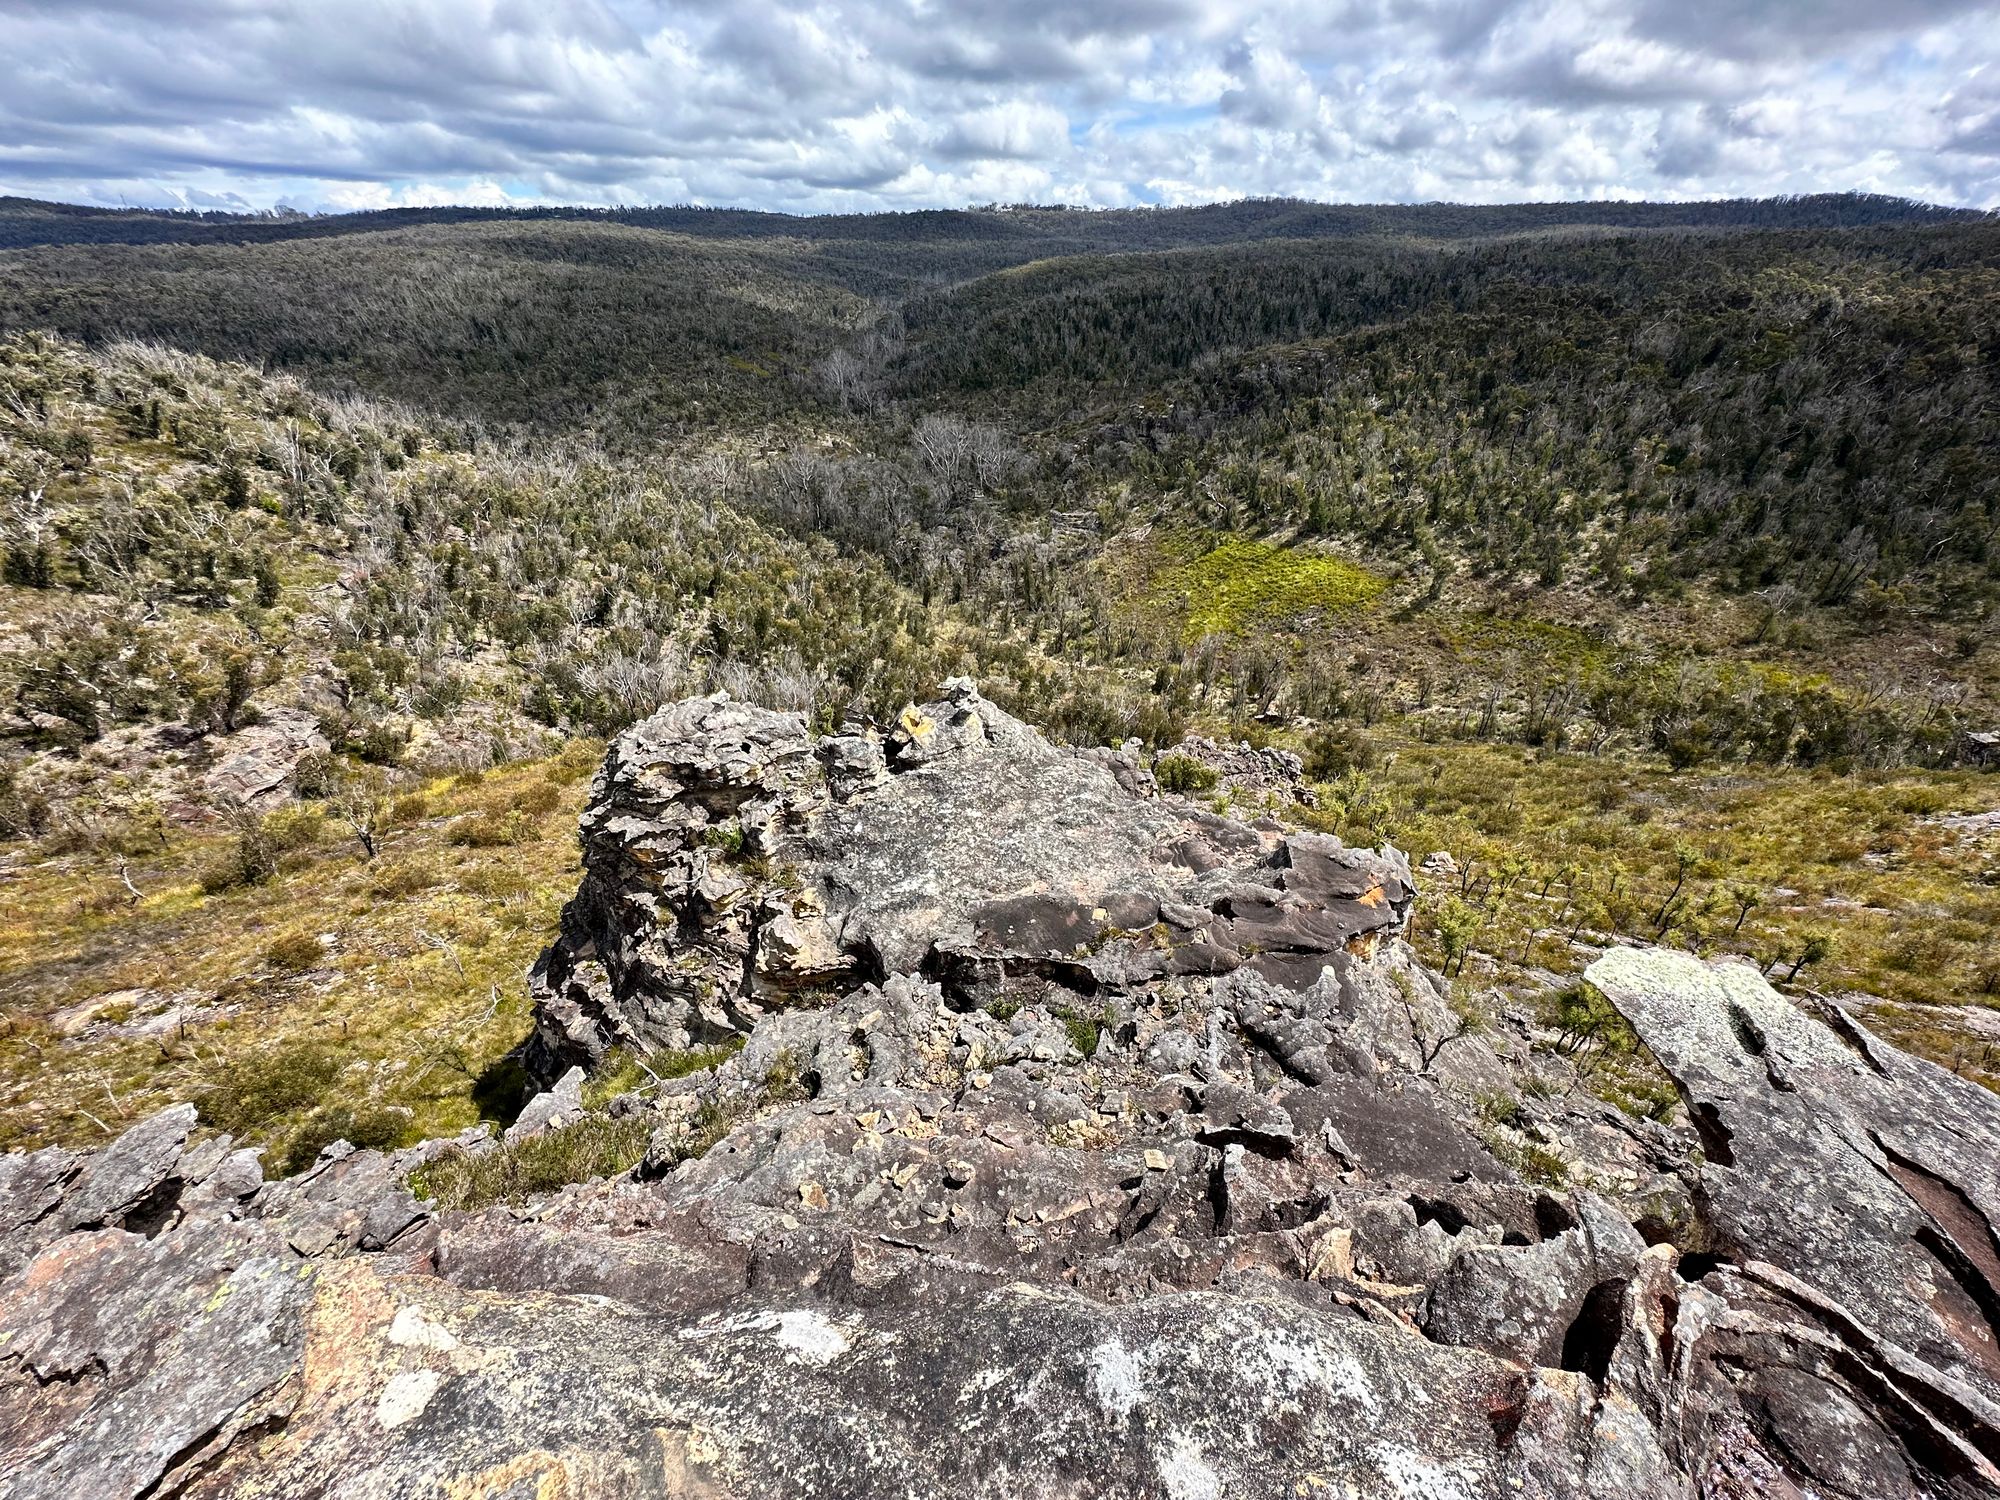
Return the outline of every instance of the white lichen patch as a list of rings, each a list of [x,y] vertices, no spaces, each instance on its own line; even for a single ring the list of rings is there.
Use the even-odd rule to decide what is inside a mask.
[[[1171,1500],[1219,1500],[1223,1493],[1221,1477],[1208,1462],[1199,1441],[1188,1435],[1176,1433],[1170,1438],[1167,1453],[1158,1464],[1159,1476]]]
[[[990,1391],[1010,1378],[1010,1370],[998,1367],[990,1367],[974,1373],[961,1384],[961,1399],[966,1399]]]
[[[1134,1353],[1116,1341],[1104,1341],[1092,1350],[1089,1363],[1089,1379],[1092,1392],[1100,1406],[1109,1417],[1122,1422],[1145,1398],[1142,1381],[1143,1365]]]
[[[793,1361],[815,1365],[825,1365],[849,1350],[852,1341],[848,1330],[812,1309],[792,1309],[780,1311],[764,1311],[709,1319],[678,1333],[681,1340],[703,1340],[743,1333],[770,1333]]]
[[[1411,1448],[1391,1443],[1376,1443],[1369,1450],[1372,1461],[1387,1488],[1381,1492],[1385,1497],[1393,1496],[1395,1500],[1472,1500],[1473,1492],[1458,1467],[1439,1464]]]
[[[393,1430],[413,1420],[422,1414],[444,1382],[444,1377],[433,1370],[403,1371],[390,1378],[378,1401],[376,1411],[377,1419],[384,1428]]]
[[[459,1340],[445,1328],[414,1306],[405,1306],[398,1311],[387,1333],[388,1341],[403,1348],[421,1349],[444,1353],[451,1352],[459,1347]]]
[[[821,1365],[829,1363],[848,1351],[851,1338],[844,1329],[816,1310],[786,1310],[777,1317],[776,1340],[804,1364]]]
[[[1287,1395],[1295,1395],[1305,1388],[1316,1387],[1370,1419],[1380,1416],[1383,1404],[1366,1369],[1350,1354],[1275,1334],[1255,1346],[1262,1354]]]

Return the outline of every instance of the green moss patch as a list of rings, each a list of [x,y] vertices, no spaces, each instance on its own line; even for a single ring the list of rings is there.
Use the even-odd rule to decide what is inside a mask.
[[[1164,601],[1178,601],[1185,610],[1185,635],[1192,640],[1211,633],[1240,634],[1255,623],[1358,613],[1372,605],[1388,586],[1388,580],[1350,561],[1323,554],[1281,547],[1245,538],[1229,537],[1199,556],[1171,565],[1154,576],[1153,591]]]

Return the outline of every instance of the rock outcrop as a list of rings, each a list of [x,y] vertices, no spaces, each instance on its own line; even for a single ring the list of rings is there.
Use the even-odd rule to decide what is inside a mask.
[[[1343,974],[1406,918],[1415,888],[1400,854],[1351,850],[1328,838],[1244,825],[1179,801],[1133,794],[1128,768],[1051,746],[957,680],[940,702],[907,711],[891,734],[850,733],[812,740],[800,718],[714,697],[675,704],[624,735],[611,747],[582,824],[585,876],[558,941],[534,972],[539,1027],[530,1062],[547,1077],[616,1045],[676,1049],[746,1033],[770,1010],[901,973],[925,973],[960,1009],[1057,990],[1094,1003],[1173,976],[1252,971],[1289,990],[1309,989],[1329,966]]]
[[[1567,1182],[1530,1181],[1480,1111],[1528,1062],[1415,961],[1400,934],[1414,891],[1401,856],[1220,818],[1157,794],[1115,758],[1054,749],[961,684],[887,734],[811,740],[798,720],[717,699],[675,704],[613,745],[584,821],[586,879],[538,973],[537,1067],[552,1084],[516,1138],[564,1129],[583,1107],[576,1066],[628,1047],[658,1076],[612,1109],[651,1128],[636,1171],[483,1213],[442,1212],[409,1193],[409,1170],[441,1152],[516,1149],[472,1136],[395,1155],[335,1148],[301,1178],[266,1184],[254,1157],[171,1109],[94,1154],[47,1151],[0,1160],[0,1471],[19,1496],[1006,1496],[1787,1497],[1859,1500],[2000,1495],[2000,1383],[1992,1360],[2000,1109],[1991,1096],[1885,1047],[1838,1013],[1800,1010],[1749,972],[1662,953],[1614,953],[1591,972],[1682,1088],[1688,1125],[1635,1121],[1585,1098],[1516,1100],[1514,1114],[1570,1145]]]

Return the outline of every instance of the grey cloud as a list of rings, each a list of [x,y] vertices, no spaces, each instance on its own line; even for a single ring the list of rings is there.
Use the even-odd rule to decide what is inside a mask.
[[[1634,31],[1730,57],[1766,57],[1794,52],[1820,56],[1859,36],[1908,34],[1926,26],[1992,10],[1985,0],[1640,0],[1633,12]]]
[[[1650,155],[1654,168],[1665,180],[1677,182],[1697,180],[1717,167],[1721,158],[1720,141],[1728,126],[1711,107],[1663,117]]]
[[[1886,180],[1980,204],[2000,202],[1999,0],[1126,0],[421,0],[10,0],[0,18],[0,188],[60,196],[144,192],[162,201],[361,203],[464,193],[605,201],[694,195],[792,209],[894,207],[1032,193],[1108,203],[1276,192],[1352,198],[1529,196],[1544,192],[1692,194],[1821,190]]]

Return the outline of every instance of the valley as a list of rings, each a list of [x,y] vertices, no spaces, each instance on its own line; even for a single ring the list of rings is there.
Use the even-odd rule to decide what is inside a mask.
[[[1765,204],[1356,210],[1273,203],[1129,214],[993,211],[815,220],[700,212],[500,216],[442,211],[280,223],[1,206],[0,484],[6,485],[4,868],[0,1133],[9,1145],[89,1141],[172,1097],[228,1098],[233,1079],[287,1057],[295,1083],[217,1110],[233,1129],[304,1160],[333,1134],[415,1141],[513,1108],[505,1061],[525,1027],[520,976],[546,936],[574,858],[567,834],[598,746],[664,701],[717,688],[834,727],[894,715],[957,673],[1060,741],[1171,753],[1188,734],[1297,754],[1313,805],[1221,785],[1202,799],[1427,857],[1414,936],[1484,1006],[1544,1004],[1608,945],[1635,941],[1751,958],[1774,979],[1838,997],[1902,1043],[1988,1085],[1998,1082],[2000,782],[1970,765],[1967,735],[2000,726],[2000,425],[1995,418],[2000,236],[1990,217],[1849,196]]]

